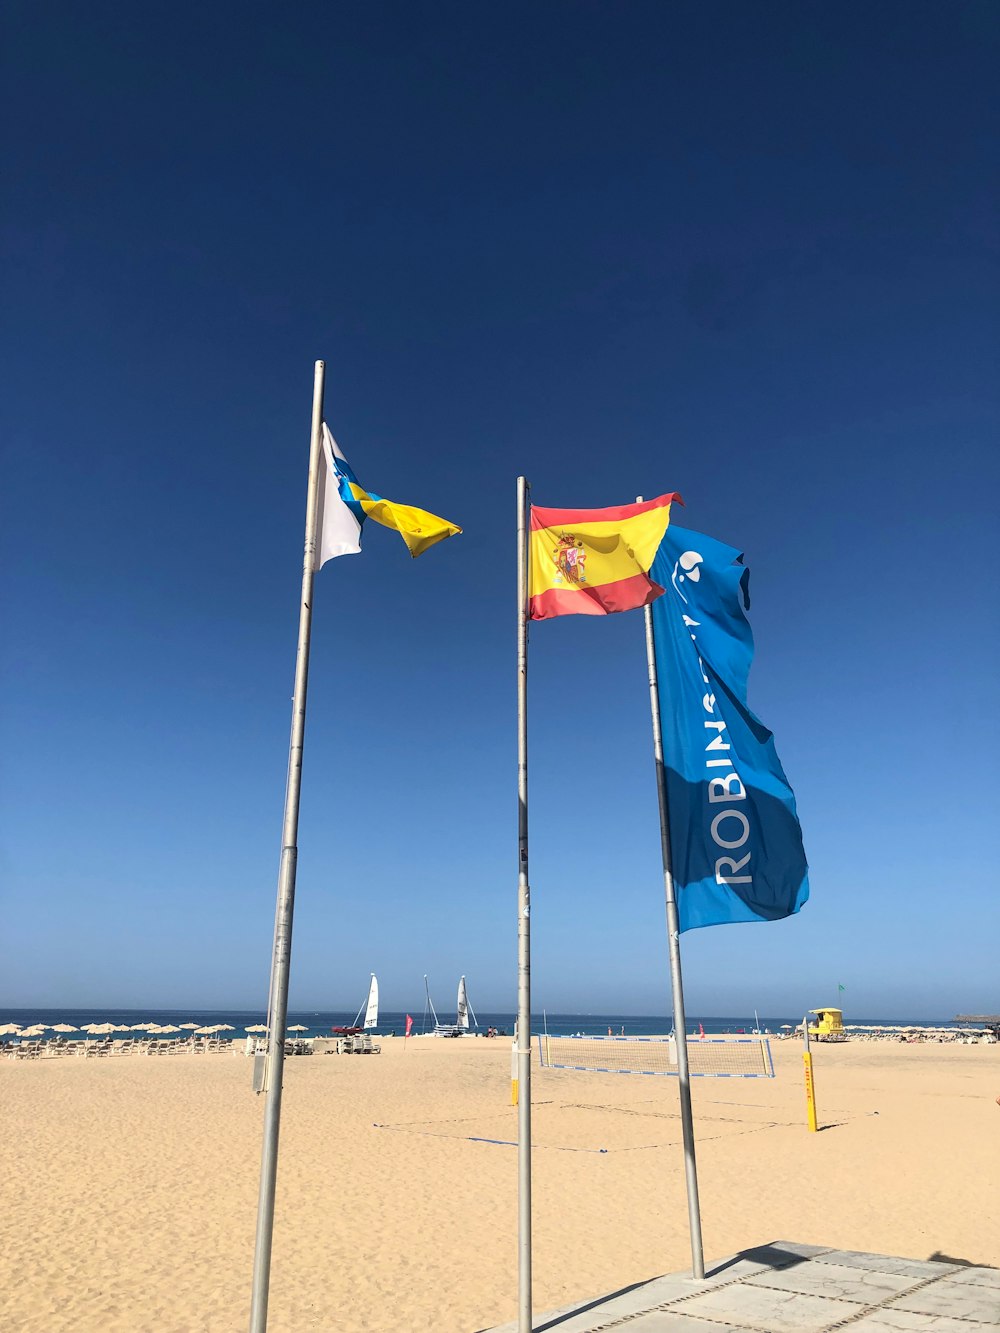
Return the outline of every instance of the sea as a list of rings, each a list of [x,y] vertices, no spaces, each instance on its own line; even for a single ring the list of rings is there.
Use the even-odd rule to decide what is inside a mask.
[[[244,1037],[247,1028],[267,1021],[264,1010],[11,1008],[0,1010],[0,1027],[12,1023],[24,1028],[37,1025],[67,1024],[79,1029],[89,1024],[111,1023],[134,1029],[148,1024],[162,1026],[196,1023],[200,1026],[226,1024],[232,1030],[219,1034],[236,1040]],[[672,1018],[667,1015],[639,1015],[611,1013],[549,1013],[542,1011],[532,1015],[532,1031],[561,1035],[607,1035],[609,1028],[614,1035],[639,1036],[662,1034],[672,1029]],[[756,1027],[775,1035],[801,1024],[802,1015],[761,1015],[757,1021],[752,1013],[728,1016],[687,1014],[688,1031],[716,1035],[751,1033]],[[287,1027],[302,1026],[301,1037],[330,1036],[332,1027],[353,1025],[357,1011],[289,1010]],[[879,1026],[930,1026],[959,1029],[970,1025],[944,1019],[867,1017],[844,1014],[846,1023]],[[492,1026],[502,1035],[513,1034],[514,1012],[476,1012],[480,1032]],[[380,1014],[376,1035],[404,1035],[407,1014],[391,1011]],[[433,1018],[428,1012],[413,1013],[413,1036],[433,1030]],[[454,1015],[439,1011],[438,1016],[442,1023],[454,1022]],[[87,1038],[88,1033],[65,1033],[67,1040]]]

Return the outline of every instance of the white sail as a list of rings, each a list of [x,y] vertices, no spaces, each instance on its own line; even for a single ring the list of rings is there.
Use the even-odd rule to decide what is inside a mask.
[[[457,1007],[457,1027],[464,1030],[469,1029],[469,1009],[466,986],[466,979],[464,975],[460,979],[458,988]]]
[[[372,973],[363,1027],[367,1029],[373,1029],[377,1026],[378,1018],[378,985],[376,976]]]

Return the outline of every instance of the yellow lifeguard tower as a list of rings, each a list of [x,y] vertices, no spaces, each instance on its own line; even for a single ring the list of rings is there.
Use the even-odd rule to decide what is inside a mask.
[[[842,1009],[831,1007],[820,1007],[809,1012],[817,1015],[817,1024],[809,1026],[809,1035],[820,1041],[846,1041],[847,1035],[843,1028],[842,1017]]]

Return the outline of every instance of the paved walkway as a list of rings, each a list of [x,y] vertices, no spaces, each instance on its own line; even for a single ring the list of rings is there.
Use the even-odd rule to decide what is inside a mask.
[[[698,1282],[685,1275],[665,1276],[534,1318],[534,1333],[701,1333],[866,1333],[1000,1333],[1000,1269],[906,1259],[785,1242],[774,1242],[736,1255],[711,1267],[705,1280]],[[484,1333],[517,1333],[516,1321]]]

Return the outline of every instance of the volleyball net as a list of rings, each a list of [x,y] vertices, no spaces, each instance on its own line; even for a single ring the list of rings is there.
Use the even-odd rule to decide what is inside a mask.
[[[544,1068],[606,1073],[678,1076],[677,1042],[674,1037],[566,1036],[539,1034],[537,1038],[540,1064]],[[687,1042],[689,1072],[692,1077],[774,1078],[774,1068],[768,1041],[763,1037],[723,1037],[689,1038]]]

